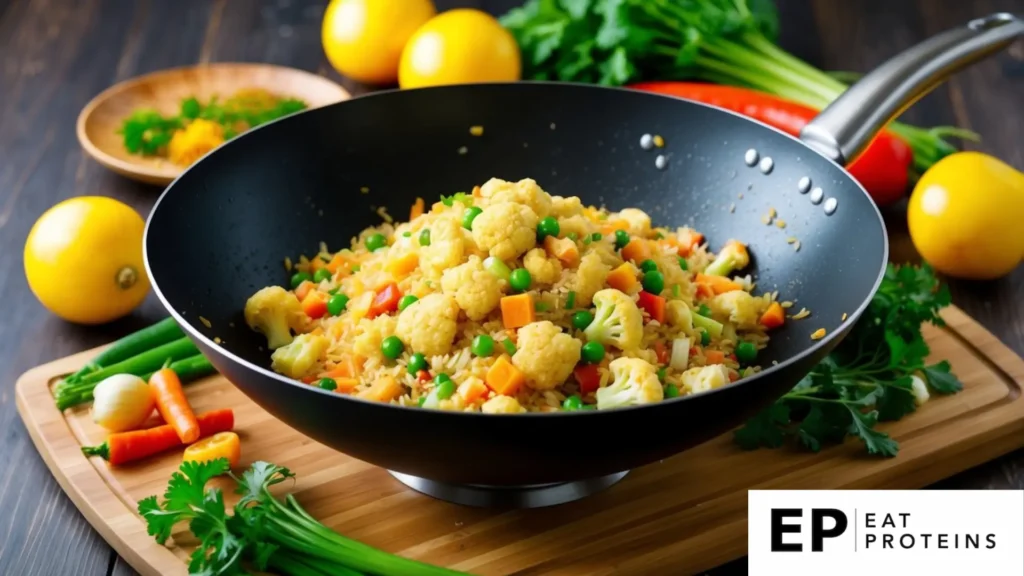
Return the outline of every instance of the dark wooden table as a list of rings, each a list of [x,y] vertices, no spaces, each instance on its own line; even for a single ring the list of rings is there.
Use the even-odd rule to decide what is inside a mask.
[[[207,0],[0,0],[0,283],[0,573],[24,576],[134,574],[133,570],[94,532],[60,489],[37,454],[16,412],[13,391],[16,377],[33,366],[110,341],[162,316],[161,307],[153,296],[133,316],[103,327],[87,328],[64,323],[44,310],[29,292],[22,272],[21,249],[32,223],[46,208],[67,197],[90,194],[113,195],[147,214],[160,190],[131,182],[106,171],[83,154],[75,138],[75,117],[90,98],[111,84],[139,74],[173,66],[212,61],[258,61],[290,65],[338,78],[327,62],[320,46],[320,23],[326,0],[213,1]],[[962,0],[957,2],[862,0],[855,2],[781,0],[784,47],[826,70],[865,71],[912,43],[977,16],[1001,10],[1024,13],[1024,0]],[[1024,46],[1020,45],[955,77],[908,112],[907,120],[923,125],[956,125],[974,130],[985,138],[978,147],[1024,170],[1024,114]],[[1009,277],[992,283],[952,282],[955,302],[1016,351],[1024,355],[1024,270],[1023,266]],[[1024,451],[1019,451],[941,483],[952,488],[1024,488]],[[899,210],[888,216],[896,260],[915,258]],[[475,6],[498,13],[520,2],[516,0],[437,0],[438,7]],[[742,560],[716,570],[714,574],[747,573]],[[366,90],[345,81],[354,94]],[[74,278],[68,278],[68,290],[74,290]]]

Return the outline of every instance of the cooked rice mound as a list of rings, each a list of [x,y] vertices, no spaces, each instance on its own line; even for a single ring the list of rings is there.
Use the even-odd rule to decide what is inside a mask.
[[[738,275],[750,263],[746,245],[732,239],[713,254],[695,229],[654,227],[647,213],[632,207],[615,212],[582,204],[579,198],[551,196],[530,178],[515,182],[493,179],[467,193],[459,193],[426,207],[418,200],[407,223],[386,223],[363,231],[347,248],[333,253],[324,246],[312,257],[286,262],[294,287],[266,287],[252,296],[244,307],[247,324],[267,337],[275,372],[337,393],[410,407],[491,413],[558,412],[568,410],[607,409],[651,403],[711,390],[758,372],[755,352],[768,344],[767,330],[781,324],[784,317],[774,294],[754,295],[750,275]]]

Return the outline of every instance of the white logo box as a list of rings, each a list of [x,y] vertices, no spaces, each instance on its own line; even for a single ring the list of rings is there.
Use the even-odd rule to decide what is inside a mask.
[[[966,576],[1024,576],[1024,490],[1000,491],[873,490],[859,491],[829,490],[813,491],[753,490],[748,492],[748,562],[750,576],[848,576]]]

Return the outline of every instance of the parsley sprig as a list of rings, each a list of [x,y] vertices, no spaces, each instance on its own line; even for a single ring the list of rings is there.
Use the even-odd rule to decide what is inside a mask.
[[[945,395],[959,392],[963,386],[950,371],[949,363],[944,361],[931,365],[924,364],[930,351],[921,333],[922,324],[944,325],[938,311],[950,304],[950,293],[927,265],[894,267],[890,265],[877,292],[861,318],[844,341],[791,391],[770,407],[750,420],[734,434],[736,442],[746,449],[781,446],[790,438],[809,450],[818,451],[825,445],[843,442],[848,435],[859,437],[871,455],[896,456],[899,444],[884,433],[875,429],[877,422],[898,420],[916,410],[913,377],[921,378],[932,392]]]
[[[203,462],[186,462],[172,475],[161,503],[153,496],[140,500],[138,510],[147,523],[148,533],[161,543],[170,538],[176,525],[187,521],[189,531],[200,541],[190,560],[188,573],[198,576],[235,576],[270,570],[283,575],[304,576],[359,576],[365,574],[384,576],[450,576],[462,573],[395,556],[337,534],[310,516],[289,493],[283,502],[270,493],[270,488],[294,476],[288,469],[262,461],[255,463],[239,477],[230,473],[226,458]],[[238,502],[229,515],[221,489],[205,486],[213,479],[226,473],[237,482]]]

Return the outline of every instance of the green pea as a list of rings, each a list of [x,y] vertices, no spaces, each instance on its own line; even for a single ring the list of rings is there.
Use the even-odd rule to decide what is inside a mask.
[[[680,393],[678,387],[673,384],[669,384],[665,387],[664,396],[667,398],[673,398],[678,397]]]
[[[600,342],[594,341],[590,341],[582,346],[581,355],[583,361],[592,364],[598,363],[605,357],[605,348]]]
[[[351,269],[352,272],[355,273],[360,271],[361,267],[360,265],[356,265],[355,267],[354,265]]]
[[[425,229],[420,232],[418,239],[420,246],[429,246],[431,243],[430,229]]]
[[[738,360],[744,364],[752,364],[756,359],[758,352],[755,344],[748,341],[742,341],[736,346],[735,353]]]
[[[332,316],[338,316],[345,310],[349,301],[349,297],[342,293],[336,293],[330,297],[327,303],[327,307],[328,313]]]
[[[642,284],[645,291],[659,296],[664,289],[664,285],[665,283],[663,274],[656,270],[645,273],[642,280]]]
[[[510,285],[516,291],[523,292],[528,291],[532,282],[532,278],[528,270],[523,268],[519,268],[512,271],[509,279]]]
[[[290,282],[292,288],[296,288],[300,285],[305,281],[312,281],[312,277],[309,273],[305,272],[296,272],[291,278]]]
[[[381,233],[376,233],[367,237],[365,241],[365,245],[367,249],[371,252],[383,247],[387,244],[386,238]]]
[[[402,311],[419,300],[417,296],[410,294],[404,296],[399,300],[398,305],[398,310]]]
[[[438,384],[434,391],[438,400],[444,400],[450,398],[455,393],[456,389],[455,383],[449,379]]]
[[[597,241],[601,241],[603,239],[603,235],[598,232],[596,232],[591,235],[592,241],[597,242]]]
[[[579,235],[575,232],[569,232],[571,233],[567,234],[567,238],[575,242],[579,239]]]
[[[711,317],[712,313],[711,309],[705,304],[701,304],[696,312],[702,316],[709,318]]]
[[[667,374],[667,370],[664,366],[657,371],[657,376],[660,382],[664,382],[666,380]]]
[[[514,343],[509,339],[505,339],[507,340],[502,341],[502,345],[509,356],[515,355],[516,351],[516,347]]]
[[[494,341],[492,337],[482,333],[474,338],[471,343],[471,350],[473,354],[479,357],[488,357],[493,354],[494,346]]]
[[[537,234],[538,240],[542,240],[547,236],[557,237],[560,232],[560,227],[556,218],[549,216],[540,220],[537,226]]]
[[[451,377],[444,373],[440,373],[435,376],[434,381],[435,385],[438,386],[444,382],[451,381]]]
[[[643,272],[647,273],[657,271],[657,264],[653,260],[647,259],[640,264],[640,268]]]
[[[563,410],[568,411],[577,411],[583,409],[583,403],[579,395],[574,394],[566,398],[563,402]]]
[[[411,237],[411,232],[407,231],[402,234],[403,238],[407,238]]]
[[[584,310],[573,314],[572,319],[572,323],[573,327],[579,330],[585,330],[593,321],[593,314],[588,311]]]
[[[622,249],[629,243],[630,239],[628,233],[623,230],[615,230],[615,245],[617,249]]]
[[[330,391],[337,389],[337,384],[335,380],[331,378],[324,378],[319,380],[317,384],[319,388]]]
[[[415,353],[410,358],[407,365],[408,373],[414,375],[422,370],[426,370],[428,366],[425,355],[421,353]]]
[[[474,206],[467,209],[463,214],[462,221],[462,227],[468,230],[472,230],[472,224],[476,217],[484,211],[478,207]]]
[[[404,345],[400,339],[396,336],[389,336],[382,341],[381,346],[382,355],[390,359],[397,359],[404,352]]]
[[[682,270],[686,271],[689,269],[687,260],[683,257],[681,255],[678,259],[679,265]]]
[[[319,284],[320,283],[331,278],[332,276],[331,272],[325,268],[320,268],[322,269],[317,270],[313,276],[313,281]]]
[[[711,341],[711,337],[709,332],[705,330],[701,330],[701,346],[708,346]]]

